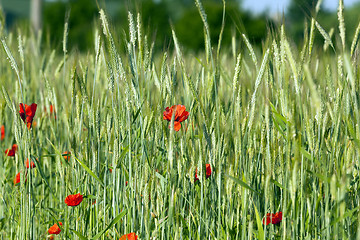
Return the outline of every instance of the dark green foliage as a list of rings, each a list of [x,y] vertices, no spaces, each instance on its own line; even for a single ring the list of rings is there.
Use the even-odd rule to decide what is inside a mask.
[[[253,17],[248,13],[241,10],[238,3],[230,1],[226,4],[225,22],[225,26],[222,43],[223,46],[230,46],[232,36],[235,32],[244,33],[249,36],[250,40],[258,44],[265,37],[267,26],[265,16],[257,17]],[[179,37],[179,41],[187,47],[193,50],[204,50],[204,37],[203,24],[197,9],[193,6],[184,12],[181,18],[176,22],[176,31]],[[207,16],[207,20],[210,28],[211,40],[213,44],[217,44],[221,29],[223,13],[223,6],[221,1],[204,1],[204,6]]]
[[[302,39],[303,35],[305,21],[310,21],[312,17],[314,17],[317,0],[292,0],[287,11],[287,15],[286,17],[288,25],[288,28],[291,34],[298,39]]]
[[[97,7],[95,1],[83,0],[72,0],[67,3],[61,2],[57,2],[49,3],[45,5],[44,14],[44,24],[45,34],[49,35],[51,43],[53,43],[61,45],[63,39],[64,27],[66,12],[70,10],[69,24],[69,28],[68,43],[69,49],[75,47],[81,50],[85,50],[93,46],[93,21],[97,16]]]
[[[147,34],[150,36],[157,37],[153,40],[155,40],[155,48],[167,48],[171,39],[171,30],[169,22],[171,18],[168,10],[167,12],[166,4],[163,2],[155,3],[151,0],[147,0],[142,3],[140,13],[141,11],[142,20],[146,29]]]
[[[140,12],[144,28],[144,32],[150,37],[149,44],[154,40],[156,50],[169,48],[171,40],[171,24],[173,24],[178,35],[181,44],[191,50],[200,51],[204,50],[204,43],[203,24],[193,1],[162,1],[144,0],[125,3],[118,3],[110,1],[105,1],[101,2],[110,15],[111,14],[110,18],[116,27],[117,35],[121,37],[124,30],[128,35],[128,20],[127,11]],[[93,46],[93,33],[91,29],[92,22],[98,11],[95,1],[79,0],[73,0],[69,3],[59,2],[50,3],[46,4],[44,11],[44,26],[52,44],[60,44],[63,38],[63,34],[66,11],[70,9],[71,11],[69,22],[69,48],[76,47],[80,50],[84,50]],[[230,46],[232,34],[236,32],[246,33],[251,41],[258,44],[264,37],[266,33],[267,23],[265,16],[261,16],[255,17],[246,12],[242,11],[237,1],[227,1],[226,8],[225,25],[222,46]],[[214,44],[217,44],[221,28],[223,11],[223,6],[222,1],[208,0],[203,1],[209,24],[211,31],[211,39]],[[120,39],[119,44],[124,44]],[[114,6],[119,10],[113,10]]]
[[[315,18],[328,33],[333,27],[335,32],[338,32],[338,20],[337,15],[333,12],[331,12],[322,6],[317,14],[315,12],[315,7],[317,3],[317,0],[292,0],[287,12],[286,17],[286,22],[289,33],[294,40],[294,42],[298,42],[303,39],[305,22],[307,22],[309,27],[312,18]],[[360,11],[360,4],[356,4],[350,8],[345,8],[344,12],[346,31],[347,44],[351,44],[352,39],[356,28],[360,20],[358,12]],[[317,41],[322,42],[322,38],[314,40]]]

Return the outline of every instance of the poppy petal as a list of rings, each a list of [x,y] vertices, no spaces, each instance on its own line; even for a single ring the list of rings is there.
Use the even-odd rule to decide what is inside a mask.
[[[279,224],[282,220],[282,212],[277,212],[279,213],[275,213],[272,218],[272,224]]]
[[[181,126],[180,122],[176,121],[174,123],[174,129],[175,131],[179,131],[181,127]]]
[[[66,151],[62,153],[63,156],[65,160],[69,161],[71,157],[71,152],[70,151]]]
[[[26,163],[25,161],[26,168],[31,168],[31,169],[36,167],[35,163],[32,161],[29,163],[29,159],[27,157]]]
[[[30,106],[25,104],[25,112],[27,117],[33,115],[33,110],[32,112],[33,107],[32,109],[33,104],[31,105]]]
[[[82,195],[79,193],[77,194],[67,196],[65,200],[63,201],[69,206],[78,206],[83,200],[83,195]]]
[[[178,118],[181,117],[186,108],[184,105],[177,105],[173,106],[176,108],[175,116],[175,120],[177,120],[178,122]]]
[[[17,144],[13,144],[12,146],[12,150],[17,151],[18,147],[18,145]]]
[[[25,122],[26,117],[25,110],[25,109],[27,105],[22,103],[19,104],[20,109],[19,112],[21,119]]]
[[[5,136],[5,128],[3,124],[1,127],[1,140],[4,140]]]
[[[189,112],[185,111],[184,111],[182,115],[178,118],[178,121],[181,122],[187,119],[189,115]]]
[[[48,229],[48,233],[51,234],[56,234],[56,235],[60,233],[61,231],[61,230],[57,224],[56,222],[55,224]],[[60,226],[64,225],[62,223],[62,222],[59,222]]]
[[[206,164],[206,178],[209,178],[211,176],[211,172],[212,173],[210,164]]]
[[[16,184],[20,183],[21,177],[19,176],[23,173],[19,172],[18,172],[15,177],[13,181],[15,186]],[[25,172],[25,184],[27,180],[27,172]]]
[[[20,103],[20,107],[19,114],[21,118],[26,124],[28,128],[29,129],[30,129],[34,118],[37,107],[37,104],[33,103],[30,106],[22,103]]]
[[[131,232],[133,233],[124,234],[126,235],[121,236],[119,240],[137,240],[138,236],[134,233],[136,232]]]
[[[168,107],[167,107],[163,113],[163,119],[166,120],[171,121],[172,116],[173,112],[173,109]]]
[[[175,114],[174,116],[174,127],[175,131],[179,131],[181,127],[181,125],[180,123],[188,118],[189,114],[190,113],[186,111],[186,107],[183,105],[174,105],[169,108],[168,106],[163,113],[163,119],[166,120],[171,121],[171,120],[173,116],[171,115]],[[168,127],[171,128],[171,126]],[[175,113],[174,112],[175,109]]]
[[[199,180],[199,179],[197,175],[198,170],[196,168],[195,174],[194,183],[197,183],[195,182]]]
[[[266,217],[263,218],[263,224],[267,226],[268,225],[271,223],[271,215],[272,214],[268,213],[267,212]]]

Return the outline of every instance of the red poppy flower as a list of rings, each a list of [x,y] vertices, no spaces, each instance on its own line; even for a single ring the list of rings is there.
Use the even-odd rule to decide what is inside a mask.
[[[194,181],[195,184],[199,179],[197,175],[197,171],[199,170],[196,169]]]
[[[210,164],[206,164],[206,179],[210,177],[212,172],[211,169],[211,168]],[[198,172],[197,168],[195,174],[194,182],[198,181],[199,179],[197,175],[197,170]]]
[[[57,118],[56,115],[55,107],[52,105],[50,105],[50,116],[54,116],[55,120]],[[47,108],[45,107],[44,106],[44,111],[47,112]]]
[[[78,206],[83,200],[83,195],[82,195],[80,193],[76,194],[67,196],[64,202],[69,206]]]
[[[268,225],[271,223],[271,215],[273,214],[268,213],[267,212],[266,217],[263,218],[263,224],[267,226]]]
[[[119,240],[137,240],[138,238],[138,236],[134,233],[136,232],[131,232],[133,233],[124,234],[126,235],[121,236]]]
[[[1,127],[1,139],[2,141],[5,137],[5,129],[3,124]]]
[[[55,113],[55,107],[52,105],[50,105],[50,112],[51,114]]]
[[[268,213],[267,212],[266,217],[263,218],[263,224],[265,225],[269,225],[270,223],[275,224],[280,224],[280,223],[282,220],[282,212],[279,212],[274,214],[270,213]]]
[[[189,112],[186,111],[186,107],[182,105],[173,105],[171,108],[167,107],[163,113],[163,119],[166,120],[171,121],[173,115],[174,113],[174,129],[175,131],[179,131],[181,127],[181,125],[180,123],[187,119],[189,115]],[[176,111],[175,112],[175,113],[172,112]],[[171,127],[170,125],[169,128]]]
[[[8,156],[13,156],[11,157],[15,156],[15,154],[17,150],[18,147],[17,144],[13,144],[11,149],[7,149],[5,150],[5,154]]]
[[[280,224],[280,223],[282,220],[282,212],[278,212],[278,213],[273,214],[272,220],[272,224]]]
[[[66,151],[62,153],[65,160],[69,161],[70,159],[71,152],[70,151]]]
[[[19,182],[20,184],[20,180],[21,176],[20,178],[21,172],[20,172],[18,173],[17,173],[15,177],[13,183],[14,181],[14,185],[18,184]],[[27,175],[27,172],[25,172],[25,182],[27,181],[27,177],[26,179]]]
[[[211,169],[211,168],[210,164],[206,164],[206,179],[210,177],[212,172]]]
[[[30,106],[22,103],[20,103],[20,110],[19,112],[20,116],[24,122],[25,123],[27,124],[28,129],[30,129],[34,118],[37,107],[37,104],[33,103]]]
[[[56,234],[56,235],[60,233],[61,231],[60,227],[56,224],[58,223],[56,223],[48,229],[48,233],[51,234]],[[62,222],[59,222],[60,226],[64,225],[62,223]]]
[[[29,168],[35,168],[36,166],[34,162],[32,160],[29,165],[29,160],[28,157],[25,163],[26,167],[27,168],[31,167]]]

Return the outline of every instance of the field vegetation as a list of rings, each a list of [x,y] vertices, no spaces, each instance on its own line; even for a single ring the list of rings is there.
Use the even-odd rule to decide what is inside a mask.
[[[194,0],[202,20],[205,39],[204,51],[195,55],[186,52],[178,38],[176,27],[172,27],[170,48],[166,51],[154,50],[151,37],[145,33],[140,14],[128,12],[129,34],[125,34],[109,23],[103,10],[99,10],[99,21],[94,27],[94,47],[85,53],[68,49],[68,22],[64,26],[62,51],[56,51],[42,44],[42,37],[22,29],[8,33],[1,29],[0,74],[1,89],[0,108],[0,123],[4,130],[0,145],[3,152],[0,156],[0,239],[276,239],[355,239],[360,237],[359,182],[360,118],[359,112],[360,74],[358,41],[360,25],[348,37],[344,19],[343,0],[339,1],[338,24],[330,34],[315,18],[321,4],[314,9],[314,16],[307,21],[302,42],[294,42],[287,34],[284,25],[270,27],[261,47],[254,47],[246,34],[234,35],[231,47],[222,48],[222,34],[214,42],[201,0]]]

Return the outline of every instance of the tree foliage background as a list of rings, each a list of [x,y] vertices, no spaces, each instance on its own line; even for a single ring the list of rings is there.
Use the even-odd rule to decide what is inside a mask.
[[[304,34],[305,22],[310,23],[312,16],[316,19],[327,32],[330,32],[331,29],[338,32],[338,23],[337,14],[326,9],[325,6],[321,6],[319,13],[315,17],[315,7],[319,0],[291,0],[290,4],[285,17],[288,30],[293,39],[297,41],[302,40]],[[345,8],[344,12],[345,18],[345,24],[347,29],[346,34],[347,34],[348,44],[351,44],[351,39],[353,38],[354,32],[360,20],[360,1],[359,3],[350,8]]]
[[[144,0],[128,1],[106,0],[68,0],[66,1],[57,1],[45,2],[43,12],[44,40],[53,47],[61,49],[64,30],[64,23],[68,12],[69,14],[69,35],[68,39],[69,47],[84,51],[92,47],[94,39],[93,24],[98,24],[98,12],[100,8],[105,8],[117,33],[118,45],[124,47],[123,34],[128,34],[128,11],[141,14],[146,33],[150,36],[149,43],[154,42],[155,49],[167,49],[172,46],[171,25],[173,26],[182,45],[189,51],[204,51],[204,36],[203,23],[193,0]],[[275,17],[265,12],[259,15],[255,15],[241,8],[241,0],[226,0],[225,26],[222,43],[223,48],[230,47],[233,36],[238,36],[245,33],[251,42],[256,45],[260,45],[268,32],[282,23],[286,23],[288,33],[294,41],[300,43],[304,35],[305,22],[309,23],[313,16],[328,33],[332,29],[338,31],[336,14],[322,7],[318,15],[314,16],[314,9],[318,0],[292,0],[286,12]],[[202,0],[207,16],[210,29],[212,42],[217,43],[221,28],[223,13],[223,0]],[[350,8],[345,8],[345,23],[347,27],[347,40],[352,37],[359,21],[360,3]],[[15,28],[20,24],[29,24],[25,21],[14,17],[11,13],[7,13],[9,23],[8,28]]]
[[[127,34],[128,28],[127,15],[129,11],[140,13],[145,27],[145,31],[153,38],[149,40],[154,41],[156,49],[167,49],[171,44],[171,24],[175,29],[180,41],[186,48],[192,51],[204,50],[204,34],[202,21],[193,1],[187,0],[163,0],[159,1],[147,0],[130,1],[122,3],[111,1],[105,1],[71,0],[67,2],[50,2],[45,5],[44,12],[44,23],[46,36],[50,39],[50,43],[60,45],[63,35],[63,31],[66,12],[70,12],[69,23],[69,43],[70,47],[75,47],[81,50],[85,50],[93,45],[93,34],[91,24],[97,21],[98,8],[105,8],[108,12],[119,36],[119,44],[123,45],[121,38],[121,34]],[[231,40],[233,34],[246,33],[251,41],[259,45],[266,34],[267,26],[273,22],[266,18],[265,14],[258,16],[254,16],[250,13],[243,10],[239,1],[233,0],[226,1],[225,25],[222,46],[230,46]],[[223,14],[223,5],[222,0],[204,0],[203,3],[208,19],[211,31],[211,40],[216,43],[218,39],[221,29]]]

